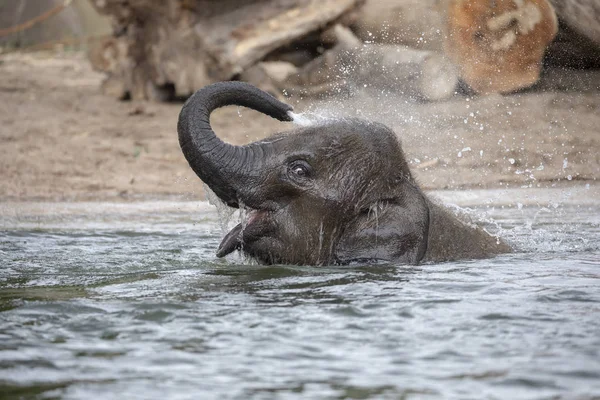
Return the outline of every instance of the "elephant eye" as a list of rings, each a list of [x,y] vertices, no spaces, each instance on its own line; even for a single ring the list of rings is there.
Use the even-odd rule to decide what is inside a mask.
[[[300,178],[307,178],[311,176],[312,170],[311,166],[307,162],[303,160],[295,160],[289,164],[288,168],[288,172],[292,177],[297,179]]]
[[[294,166],[292,172],[295,174],[299,176],[305,176],[307,173],[306,169],[302,166]]]

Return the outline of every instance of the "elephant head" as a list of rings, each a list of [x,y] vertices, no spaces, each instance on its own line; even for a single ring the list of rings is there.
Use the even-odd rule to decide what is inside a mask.
[[[319,265],[336,263],[345,264],[354,261],[389,261],[408,264],[416,264],[427,258],[431,245],[438,246],[443,235],[448,236],[448,228],[431,225],[434,215],[437,222],[451,217],[426,198],[414,180],[397,137],[391,130],[382,124],[356,119],[341,119],[301,128],[243,146],[235,146],[224,143],[214,134],[208,118],[214,109],[228,105],[240,105],[256,110],[282,121],[291,121],[291,107],[249,84],[238,82],[223,82],[207,86],[190,97],[181,110],[178,123],[179,141],[183,152],[191,167],[226,205],[246,209],[244,220],[226,235],[218,249],[217,256],[222,257],[238,249],[264,263]]]

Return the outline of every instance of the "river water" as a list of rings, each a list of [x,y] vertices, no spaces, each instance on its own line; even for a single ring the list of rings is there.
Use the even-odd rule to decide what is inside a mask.
[[[597,187],[573,190],[440,192],[438,196],[505,237],[517,252],[488,260],[458,262],[410,267],[389,265],[322,268],[256,265],[235,255],[222,261],[214,256],[223,232],[217,213],[207,203],[156,201],[133,203],[4,203],[0,207],[0,398],[131,399],[581,399],[600,397],[600,204]]]

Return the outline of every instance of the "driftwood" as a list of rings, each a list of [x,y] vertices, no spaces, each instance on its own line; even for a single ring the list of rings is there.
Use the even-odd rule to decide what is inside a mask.
[[[442,54],[420,50],[400,45],[365,44],[352,33],[348,28],[338,25],[325,34],[333,35],[337,44],[322,55],[297,70],[297,73],[290,73],[283,82],[273,78],[274,85],[288,94],[296,93],[310,95],[335,94],[341,92],[351,92],[353,87],[373,87],[403,95],[418,100],[440,100],[448,98],[455,93],[458,82],[457,70]],[[265,69],[265,75],[273,76]]]
[[[544,56],[554,64],[581,67],[598,66],[600,59],[594,51],[596,33],[600,26],[595,0],[218,0],[167,0],[160,2],[149,0],[92,0],[96,8],[113,19],[114,35],[91,52],[92,65],[108,74],[103,89],[114,97],[161,100],[187,96],[202,86],[215,81],[234,79],[246,80],[276,95],[289,94],[320,95],[348,90],[353,87],[376,86],[415,98],[429,100],[445,99],[454,94],[459,78],[477,93],[506,93],[530,86],[538,81]],[[556,8],[563,25],[557,40],[548,47],[559,29],[551,1]],[[585,27],[576,28],[582,11],[586,12]],[[358,38],[352,35],[344,26],[351,26]]]
[[[374,0],[368,0],[354,27],[362,39],[384,43],[406,44],[416,48],[443,52],[458,69],[461,80],[477,93],[509,92],[533,85],[539,79],[542,60],[546,49],[556,33],[557,27],[556,17],[548,0]]]
[[[445,0],[367,0],[365,6],[361,8],[357,21],[351,26],[360,39],[367,42],[390,44],[400,44],[423,50],[441,51],[443,46],[444,26],[444,16]]]
[[[462,79],[473,86],[478,92],[509,92],[535,83],[539,76],[540,62],[545,51],[545,63],[555,66],[577,68],[600,68],[600,0],[493,0],[367,0],[353,28],[364,41],[389,44],[403,44],[422,49],[442,51],[444,39],[446,52],[459,66]],[[542,17],[533,29],[524,34],[528,16],[532,22],[532,7],[537,7]],[[548,44],[557,25],[549,7],[549,2],[553,5],[560,22],[560,28],[556,40]],[[506,49],[499,49],[499,39],[505,40]]]
[[[231,79],[251,67],[277,49],[290,44],[311,32],[322,30],[334,21],[345,20],[351,22],[353,13],[363,0],[181,0],[133,0],[126,2],[119,0],[93,0],[97,10],[113,18],[114,32],[113,37],[98,47],[90,56],[93,66],[109,74],[104,86],[105,91],[119,98],[124,98],[164,100],[174,96],[186,96],[208,83]]]
[[[460,76],[474,91],[481,93],[510,92],[533,85],[539,79],[542,61],[546,49],[557,33],[558,25],[555,13],[547,0],[462,0],[450,0],[447,11],[447,24],[444,44],[446,54],[460,68]]]
[[[335,82],[337,90],[349,81],[366,85],[377,85],[413,97],[429,100],[445,99],[455,92],[459,75],[461,80],[477,93],[507,93],[531,86],[539,80],[545,50],[556,34],[558,27],[556,16],[548,0],[447,0],[439,4],[427,0],[414,10],[427,14],[435,13],[434,8],[443,6],[444,26],[435,30],[443,33],[443,51],[431,52],[394,45],[343,45],[353,41],[338,38],[340,43],[333,49],[301,69],[297,77],[299,85],[324,85],[323,78],[334,76],[341,77],[342,84]],[[371,2],[366,4],[380,11],[392,2],[387,1],[375,5]],[[381,18],[400,15],[391,11],[375,13]],[[372,11],[363,10],[357,26],[365,22],[365,15]],[[412,0],[397,1],[406,7]],[[406,12],[407,8],[400,7],[393,10]],[[382,22],[384,27],[388,20]]]
[[[402,44],[417,48],[429,50],[441,50],[442,46],[448,5],[455,0],[367,0],[360,12],[357,21],[353,24],[353,28],[361,40],[381,43]],[[570,42],[577,48],[581,39],[590,43],[583,43],[585,49],[594,48],[600,51],[600,0],[548,0],[552,5],[561,24],[562,36],[561,41]],[[498,4],[493,1],[487,1],[490,7]],[[515,8],[520,1],[513,1]],[[585,53],[580,55],[585,58]]]

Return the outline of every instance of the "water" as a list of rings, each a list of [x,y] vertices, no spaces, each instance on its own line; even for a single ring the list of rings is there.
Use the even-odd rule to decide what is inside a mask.
[[[600,395],[600,204],[583,189],[578,194],[560,197],[564,191],[516,192],[492,191],[441,193],[443,199],[458,204],[476,220],[487,221],[488,230],[501,231],[517,249],[516,253],[488,260],[407,267],[388,265],[341,268],[262,266],[246,263],[237,256],[223,261],[213,257],[222,235],[216,212],[205,203],[151,202],[132,204],[88,203],[62,204],[20,203],[0,205],[0,398],[129,399],[465,399],[507,399],[590,398]]]
[[[291,111],[288,111],[289,116],[290,116],[295,124],[304,127],[322,124],[329,122],[336,119],[336,118],[332,116],[328,116],[313,112],[309,112],[295,113]]]

